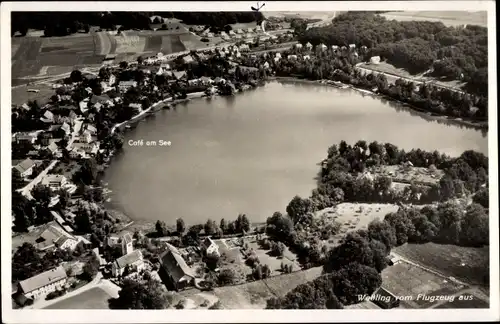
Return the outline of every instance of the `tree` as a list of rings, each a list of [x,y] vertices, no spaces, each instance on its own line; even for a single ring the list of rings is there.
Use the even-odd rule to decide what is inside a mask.
[[[138,64],[141,65],[142,65],[144,61],[144,57],[143,56],[139,56],[137,59]]]
[[[77,70],[73,70],[70,75],[70,77],[71,81],[75,83],[77,82],[81,82],[83,80],[83,76],[81,71]]]
[[[84,210],[83,208],[79,208],[81,209],[78,209],[75,218],[75,226],[78,232],[83,233],[91,233],[92,231],[92,227],[90,211],[88,210]]]
[[[227,231],[227,223],[225,219],[223,217],[220,222],[220,226],[219,226],[222,232],[222,233],[226,233]]]
[[[33,203],[29,201],[26,197],[17,191],[13,191],[12,196],[12,210],[14,217],[14,227],[15,231],[20,232],[26,232],[29,227],[34,224],[35,220],[35,216]]]
[[[368,266],[356,263],[351,263],[346,265],[336,272],[329,275],[332,281],[335,295],[337,296],[342,304],[347,305],[358,303],[360,295],[372,295],[375,290],[379,288],[382,283],[382,279],[380,273],[373,268]]]
[[[488,214],[481,205],[475,203],[468,206],[466,210],[465,214],[461,222],[460,243],[465,244],[469,246],[483,246],[489,244],[489,218]]]
[[[204,257],[204,261],[208,269],[212,270],[210,271],[214,271],[221,266],[221,259],[217,254],[211,253],[213,254],[208,254]]]
[[[391,249],[396,246],[397,241],[395,232],[393,227],[392,227],[386,222],[381,221],[376,219],[369,223],[368,228],[368,235],[371,240],[376,240],[382,242],[385,246],[388,253]]]
[[[394,230],[396,237],[396,246],[402,245],[408,242],[408,237],[412,236],[414,232],[414,226],[410,219],[407,216],[405,212],[400,209],[397,213],[390,213],[384,217],[384,222],[388,223]]]
[[[267,219],[266,224],[266,232],[269,236],[278,241],[286,241],[289,239],[290,235],[293,231],[293,223],[291,219],[287,216],[283,216],[280,212],[275,212],[272,216]]]
[[[176,220],[176,226],[178,234],[181,235],[185,232],[186,228],[186,226],[182,218],[180,218]]]
[[[158,220],[155,225],[156,232],[159,237],[161,237],[166,236],[168,232],[167,229],[165,222]]]
[[[128,67],[128,63],[125,61],[123,61],[119,63],[119,67],[122,69],[126,69]]]
[[[271,247],[271,251],[274,256],[283,256],[284,250],[285,252],[285,245],[281,242],[272,242]]]
[[[206,235],[214,235],[217,231],[217,226],[214,220],[208,219],[204,226],[204,230]]]
[[[227,285],[231,284],[236,283],[237,279],[236,273],[235,273],[234,269],[230,268],[223,268],[225,269],[221,269],[218,276],[218,280],[221,285]]]
[[[115,309],[165,309],[169,307],[172,299],[162,284],[154,279],[150,279],[144,283],[129,279],[125,279],[122,285],[122,288],[119,293],[119,297],[110,301],[110,308]]]
[[[75,173],[73,181],[76,183],[81,182],[86,185],[90,185],[94,184],[97,179],[98,173],[98,167],[97,163],[95,159],[91,158],[92,159],[85,159],[80,169],[77,173]]]
[[[52,195],[52,192],[50,188],[40,183],[40,184],[37,185],[32,189],[31,194],[33,198],[37,203],[38,204],[47,208],[50,203]]]
[[[23,178],[18,170],[14,168],[12,168],[12,190],[14,191],[25,186],[25,182]]]
[[[246,215],[244,214],[239,214],[237,219],[235,223],[235,230],[239,233],[244,232],[248,232],[250,229],[250,223]]]
[[[479,204],[485,208],[489,208],[489,192],[488,188],[483,188],[474,194],[473,199],[474,202]]]
[[[300,196],[295,196],[291,201],[286,208],[286,212],[295,223],[301,222],[307,215],[315,211],[314,209],[314,205],[311,200],[307,198],[303,200]]]
[[[97,274],[99,272],[100,262],[95,254],[92,254],[92,256],[83,267],[83,274],[86,279],[86,280],[91,281]]]
[[[30,243],[25,242],[16,250],[12,257],[12,281],[18,281],[23,280],[31,277],[41,272],[42,268],[42,259],[38,253],[35,247]]]

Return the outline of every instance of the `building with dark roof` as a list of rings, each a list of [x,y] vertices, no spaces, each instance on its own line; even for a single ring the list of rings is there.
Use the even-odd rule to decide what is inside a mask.
[[[170,244],[167,243],[167,250],[160,258],[160,263],[163,270],[163,279],[168,289],[171,290],[171,289],[180,290],[190,286],[194,285],[194,281],[195,275],[193,271],[187,264],[179,250]]]
[[[13,166],[15,167],[12,167],[18,171],[22,177],[25,177],[31,175],[34,167],[36,164],[34,161],[28,158]]]

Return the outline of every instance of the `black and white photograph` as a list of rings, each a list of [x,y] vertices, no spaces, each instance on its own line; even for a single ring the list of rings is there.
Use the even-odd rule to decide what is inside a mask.
[[[4,323],[142,322],[169,321],[288,322],[398,320],[499,320],[496,21],[494,1],[309,2],[145,2],[10,2],[1,4],[2,61],[2,311]]]

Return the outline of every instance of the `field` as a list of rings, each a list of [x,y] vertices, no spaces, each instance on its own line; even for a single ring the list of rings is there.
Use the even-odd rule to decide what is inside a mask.
[[[444,278],[434,274],[419,267],[402,261],[383,270],[382,273],[383,287],[398,297],[410,297],[412,300],[401,300],[401,308],[427,308],[436,302],[421,299],[417,299],[419,294],[429,296],[452,295],[463,289],[464,287]]]
[[[322,268],[319,267],[289,274],[277,276],[267,279],[236,286],[231,286],[214,289],[214,292],[225,309],[250,309],[248,308],[260,309],[265,308],[266,300],[275,296],[283,296],[291,290],[301,284],[311,281],[321,275]]]
[[[471,292],[466,292],[459,295],[451,302],[446,302],[432,308],[443,309],[452,309],[475,308],[489,308],[489,303],[486,301],[488,297],[482,296],[476,291]]]
[[[454,277],[470,283],[479,285],[489,289],[488,285],[484,281],[485,277],[488,278],[489,274],[489,247],[479,248],[462,247],[453,245],[443,245],[432,243],[424,244],[408,244],[395,248],[394,252],[408,259],[423,265],[445,275]]]
[[[487,11],[405,11],[403,12],[388,12],[381,15],[384,16],[388,19],[394,19],[400,21],[420,20],[435,21],[439,21],[448,26],[458,26],[466,24],[472,24],[487,27]]]
[[[332,208],[327,208],[318,212],[317,211],[317,216],[324,215],[326,221],[336,221],[341,224],[340,233],[336,235],[328,241],[330,247],[336,245],[343,236],[348,232],[355,231],[361,229],[366,229],[369,223],[374,220],[377,219],[383,220],[388,213],[395,212],[400,208],[396,205],[390,204],[377,204],[355,203],[342,203]]]
[[[115,32],[92,32],[88,34],[78,34],[62,37],[39,37],[32,36],[12,38],[11,52],[12,56],[12,86],[25,84],[32,80],[68,73],[75,69],[81,69],[85,67],[98,68],[102,65],[104,57],[109,54],[117,55],[112,63],[116,64],[125,60],[134,60],[141,55],[155,54],[161,51],[165,54],[206,47],[205,43],[201,42],[199,37],[189,32],[178,23],[179,29],[148,31],[127,31],[118,36]]]
[[[112,298],[104,289],[98,287],[94,287],[79,294],[65,299],[59,302],[52,304],[44,309],[109,309],[108,302],[109,299]]]

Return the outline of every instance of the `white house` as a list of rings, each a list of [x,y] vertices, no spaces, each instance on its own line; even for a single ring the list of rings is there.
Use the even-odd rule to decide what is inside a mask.
[[[327,46],[325,44],[321,44],[317,46],[319,47],[318,48],[323,51],[327,49]]]
[[[202,243],[202,250],[208,255],[215,255],[220,256],[219,250],[219,246],[209,237],[207,237]]]
[[[129,88],[138,86],[137,85],[137,82],[132,80],[128,81],[121,81],[118,85],[119,90],[123,92],[126,92]]]
[[[356,45],[354,44],[349,44],[349,48],[350,50],[354,50],[356,47]]]
[[[295,45],[296,50],[297,49],[301,49],[303,47],[302,44],[298,43],[296,44]]]
[[[28,158],[15,165],[13,168],[17,170],[23,178],[28,176],[32,174],[33,169],[36,164],[34,161]]]
[[[136,250],[119,258],[113,263],[112,268],[112,272],[113,276],[117,277],[123,275],[126,267],[128,266],[131,271],[135,271],[139,272],[145,268],[145,265],[143,260],[143,256],[140,250]]]
[[[127,232],[124,233],[120,235],[114,235],[107,237],[106,244],[108,246],[112,247],[116,246],[120,246],[122,256],[129,254],[134,251],[133,246],[133,240],[131,234]]]
[[[308,49],[310,49],[314,46],[309,42],[307,43],[306,43],[305,47]]]
[[[373,64],[379,64],[380,62],[380,56],[374,56],[370,58],[370,63]]]
[[[51,175],[46,175],[42,180],[42,185],[48,186],[50,188],[54,190],[58,190],[62,188],[67,182],[67,178],[63,175],[57,174],[49,174]]]
[[[35,299],[57,290],[63,288],[66,283],[67,279],[66,272],[62,266],[57,267],[22,281],[19,283],[19,287],[25,297]]]
[[[310,59],[310,56],[309,55],[305,55],[304,54],[303,59],[306,60]]]
[[[288,58],[289,60],[293,60],[291,59],[296,60],[297,59],[297,55],[288,55],[287,59]]]

